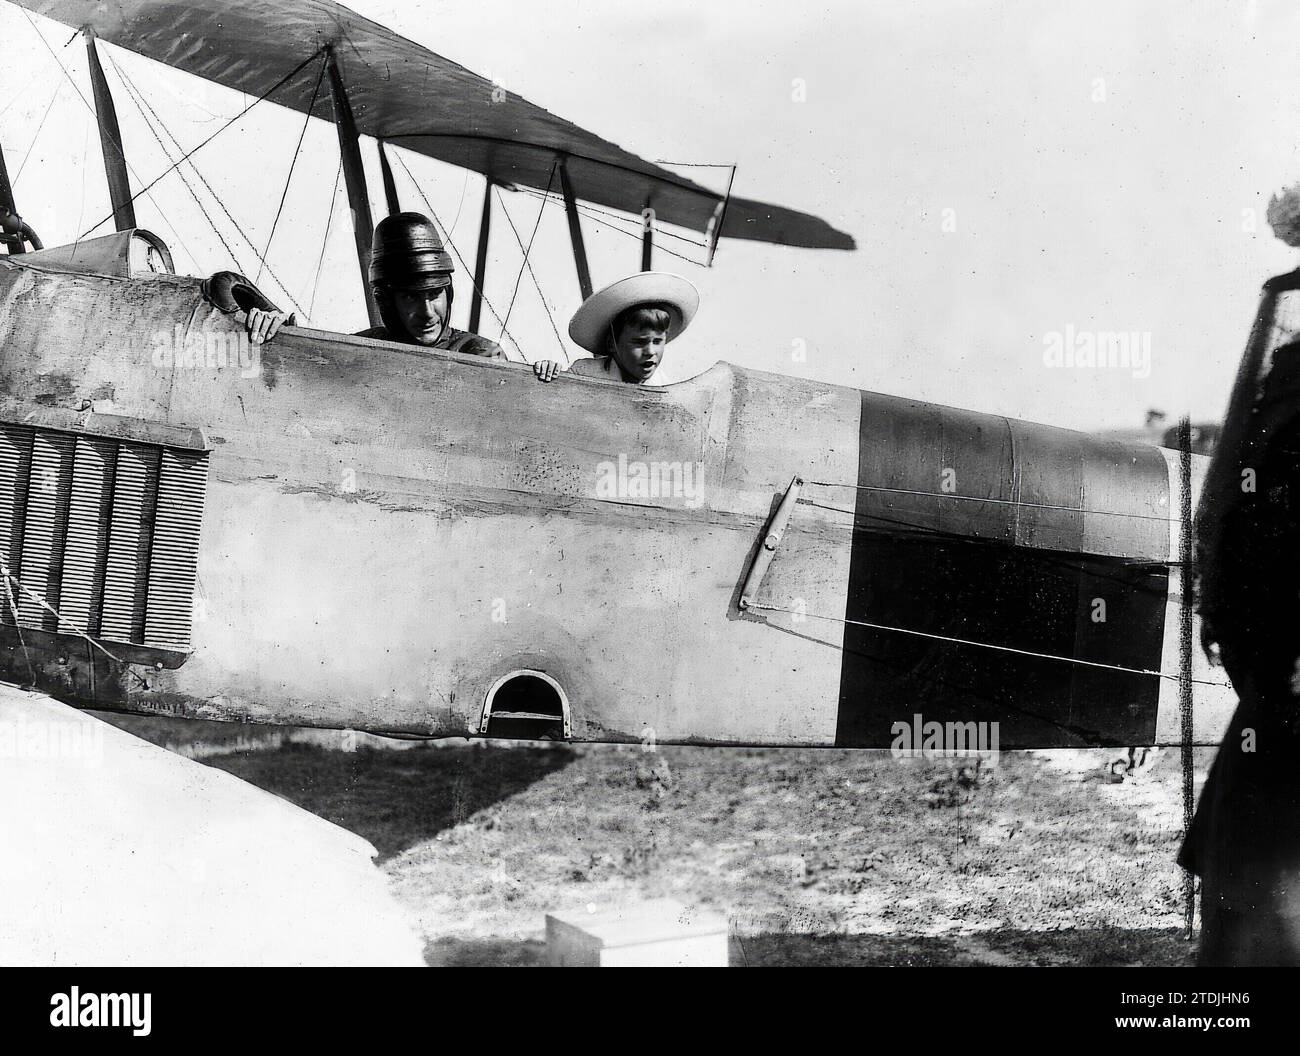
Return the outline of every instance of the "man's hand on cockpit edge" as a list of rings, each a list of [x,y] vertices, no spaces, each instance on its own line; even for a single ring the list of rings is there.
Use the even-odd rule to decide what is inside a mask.
[[[554,361],[540,360],[533,364],[534,373],[538,379],[544,382],[549,382],[553,380],[562,369],[560,365]]]
[[[247,313],[245,325],[251,341],[254,345],[264,343],[274,338],[284,324],[292,325],[292,315],[278,310],[266,310],[254,308]]]

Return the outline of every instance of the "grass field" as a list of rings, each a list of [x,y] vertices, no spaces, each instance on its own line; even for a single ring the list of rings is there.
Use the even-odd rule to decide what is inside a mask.
[[[525,746],[456,742],[391,751],[365,747],[349,752],[288,739],[267,750],[252,750],[226,730],[231,752],[209,744],[205,760],[368,838],[425,943],[430,964],[540,964],[546,912],[663,896],[719,910],[732,921],[733,965],[802,964],[1189,964],[1195,948],[1182,937],[1183,878],[1174,862],[1182,821],[1177,752],[1167,752],[1142,777],[1116,784],[1103,778],[1104,753],[1005,753],[996,767],[969,768],[938,760],[894,760],[886,752],[661,748],[648,755],[636,746]],[[1212,753],[1200,752],[1198,782]]]

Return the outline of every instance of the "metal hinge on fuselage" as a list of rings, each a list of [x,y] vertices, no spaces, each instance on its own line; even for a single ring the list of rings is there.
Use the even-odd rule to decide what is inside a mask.
[[[754,603],[758,591],[788,525],[804,482],[801,477],[795,475],[767,526],[763,540],[748,573],[738,601],[738,608],[746,610]]]

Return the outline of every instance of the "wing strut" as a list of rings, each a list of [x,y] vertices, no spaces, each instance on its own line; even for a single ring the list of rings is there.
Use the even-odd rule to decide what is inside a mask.
[[[364,295],[371,325],[378,327],[381,321],[368,278],[368,264],[373,225],[355,118],[338,67],[333,47],[327,47],[327,67],[345,180],[353,222],[355,242]]]
[[[652,259],[655,217],[655,212],[648,199],[642,211],[642,220],[643,224],[642,241],[641,271],[652,271]]]
[[[18,216],[2,147],[0,147],[0,244],[4,245],[7,253],[13,255],[25,253],[25,249],[19,228],[21,222]],[[13,233],[18,235],[15,241],[9,241]],[[14,230],[10,231],[11,226]]]
[[[378,138],[377,143],[388,215],[393,215],[401,211],[400,205],[390,164],[387,156],[386,141]]]
[[[2,145],[0,148],[0,209],[17,216],[17,211],[11,184],[4,158]]]
[[[494,181],[489,177],[485,177],[484,199],[482,211],[475,266],[474,287],[470,311],[469,332],[478,333],[486,271],[488,243],[490,229],[492,196]]]
[[[593,289],[574,191],[568,172],[566,161],[562,158],[560,164],[560,173],[562,189],[577,271],[581,295],[584,301],[592,295]]]
[[[717,205],[706,229],[706,240],[707,246],[706,267],[712,267],[713,261],[722,232],[727,210],[727,206],[731,199],[731,192],[737,167],[732,164],[726,192],[723,198]]]
[[[107,181],[109,189],[115,227],[119,231],[133,229],[137,226],[119,125],[115,105],[97,53],[94,30],[87,26],[84,31],[97,120]]]

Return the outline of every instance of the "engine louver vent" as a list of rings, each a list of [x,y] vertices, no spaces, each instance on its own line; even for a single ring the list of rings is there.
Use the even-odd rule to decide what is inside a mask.
[[[0,421],[0,554],[23,587],[44,599],[60,616],[15,587],[19,628],[66,634],[78,631],[102,640],[173,653],[190,652],[199,535],[207,480],[208,452],[114,436],[103,436]],[[0,591],[0,624],[14,626],[15,620],[8,601]]]

